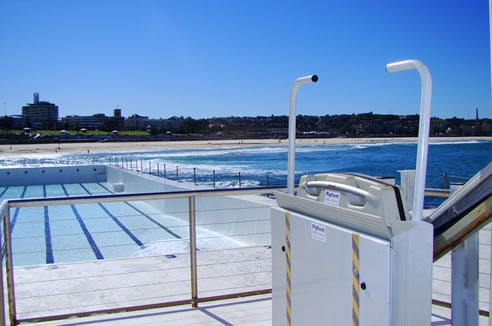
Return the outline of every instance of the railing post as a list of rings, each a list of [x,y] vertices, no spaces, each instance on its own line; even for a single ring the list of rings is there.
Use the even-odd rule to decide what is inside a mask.
[[[400,182],[401,186],[404,190],[408,208],[411,209],[413,206],[415,187],[415,180],[416,170],[398,170],[399,173],[400,171]]]
[[[194,184],[196,187],[196,169],[194,166],[193,171],[193,176]]]
[[[0,263],[0,298],[1,302],[0,313],[0,324],[1,326],[5,326],[6,325],[5,320],[5,308],[4,287],[4,274],[3,261],[1,265]],[[7,209],[1,218],[6,219],[8,215],[8,207]],[[4,254],[2,249],[2,256]]]
[[[130,159],[130,170],[133,170],[133,161],[134,160]]]
[[[266,180],[267,185],[268,187],[270,183],[269,180],[269,176],[267,173],[267,182]]]
[[[176,179],[177,183],[179,179],[179,175],[178,166],[176,166]]]
[[[447,177],[447,173],[443,173],[444,183],[444,189],[447,189],[448,188],[447,184],[448,186]]]
[[[197,280],[197,269],[196,246],[196,221],[195,200],[195,196],[189,196],[189,224],[190,246],[190,262],[191,282],[191,286],[192,306],[196,308],[199,304],[195,301],[198,297]]]
[[[141,166],[140,172],[143,173],[144,173],[143,168],[143,162],[141,159],[141,161],[140,168]]]
[[[478,298],[479,292],[479,233],[476,231],[451,251],[451,302],[452,306],[451,313],[453,325],[466,325],[468,326],[479,325],[479,314],[478,316],[479,304]],[[450,187],[452,195],[463,185],[452,184]]]
[[[489,326],[492,326],[492,316],[490,316],[492,309],[492,275],[490,275],[489,278]],[[489,264],[490,266],[490,270],[492,270],[492,250],[490,250],[490,260]],[[492,244],[492,232],[490,233],[491,239],[490,238]],[[491,12],[492,10],[492,2],[491,4]],[[492,26],[492,21],[491,24]],[[490,226],[490,223],[489,224]]]
[[[213,188],[216,188],[216,179],[215,170],[213,170]]]
[[[242,173],[238,172],[238,178],[239,188],[241,188],[241,174]]]
[[[8,303],[9,309],[9,317],[10,325],[16,325],[16,318],[15,295],[15,290],[13,270],[12,249],[11,237],[10,216],[10,208],[7,208],[7,212],[3,219],[4,225],[4,233],[5,251],[6,249],[5,256],[6,263],[7,283]]]

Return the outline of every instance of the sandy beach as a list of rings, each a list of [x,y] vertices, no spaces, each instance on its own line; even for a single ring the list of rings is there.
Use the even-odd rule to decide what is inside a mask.
[[[0,145],[0,156],[10,156],[36,154],[51,154],[56,153],[61,154],[97,152],[125,152],[172,149],[201,148],[233,147],[242,146],[286,145],[288,144],[287,139],[280,140],[276,139],[246,139],[244,140],[215,140],[193,141],[176,141],[154,142],[118,142],[84,143],[62,143],[59,145],[55,143],[47,144],[26,144]],[[408,138],[333,138],[311,139],[297,139],[297,145],[340,144],[381,143],[412,142],[416,142],[418,137],[410,137]],[[485,141],[492,141],[492,137],[431,137],[430,142],[457,141],[470,141],[474,140]]]

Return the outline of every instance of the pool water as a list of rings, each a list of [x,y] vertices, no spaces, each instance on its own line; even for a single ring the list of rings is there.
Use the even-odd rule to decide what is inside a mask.
[[[171,257],[175,253],[183,253],[189,251],[189,229],[187,221],[161,212],[143,201],[123,202],[37,207],[12,208],[10,212],[14,265],[19,266],[26,265],[84,261],[159,254]],[[110,184],[104,183],[77,183],[73,184],[37,185],[0,187],[0,200],[19,198],[38,198],[91,195],[103,195],[112,193]],[[240,242],[216,234],[201,227],[197,227],[197,247],[209,249],[216,247],[234,247],[243,246]]]

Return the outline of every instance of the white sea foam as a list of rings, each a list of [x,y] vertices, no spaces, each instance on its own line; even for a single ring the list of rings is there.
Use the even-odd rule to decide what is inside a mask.
[[[459,140],[461,141],[430,141],[429,144],[432,145],[448,145],[467,144],[474,144],[487,143],[491,141],[481,141],[477,140],[463,141]]]

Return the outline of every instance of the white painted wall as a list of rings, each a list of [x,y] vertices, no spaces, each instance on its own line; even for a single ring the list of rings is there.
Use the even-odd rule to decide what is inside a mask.
[[[125,193],[161,192],[206,189],[205,187],[186,183],[182,183],[123,169],[117,167],[102,165],[95,165],[91,166],[74,166],[0,169],[0,186],[11,186],[80,183],[105,182],[112,184],[123,184]],[[249,245],[265,245],[270,243],[270,206],[276,206],[276,202],[264,197],[248,195],[244,196],[196,198],[196,218],[197,226],[213,232],[217,232],[219,236],[227,236]],[[176,217],[186,222],[189,220],[188,199],[170,199],[149,201],[145,202],[162,212]]]
[[[0,169],[0,186],[19,186],[30,185],[53,184],[81,183],[98,182],[106,182],[106,170],[104,165],[93,165],[91,166],[74,166],[52,167],[18,168],[4,168]]]
[[[269,244],[271,228],[270,217],[270,206],[276,206],[276,201],[262,197],[248,195],[250,196],[237,196],[196,198],[196,222],[198,226],[245,243],[249,245],[260,245]],[[186,183],[181,183],[118,168],[111,166],[106,166],[107,183],[123,183],[125,193],[179,191],[206,189],[205,187]],[[163,212],[176,217],[185,221],[189,220],[188,199],[171,199],[169,200],[161,200],[147,201],[147,203]]]

